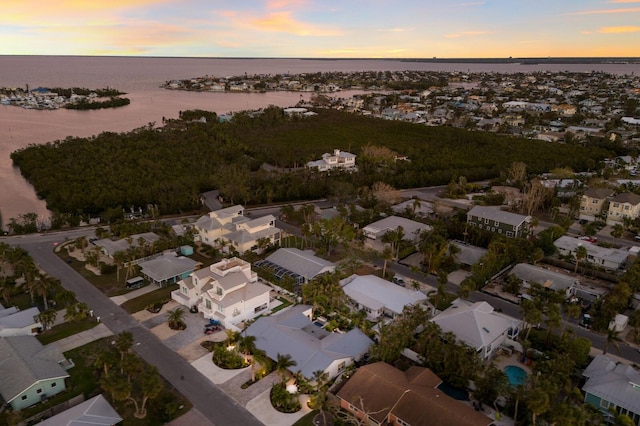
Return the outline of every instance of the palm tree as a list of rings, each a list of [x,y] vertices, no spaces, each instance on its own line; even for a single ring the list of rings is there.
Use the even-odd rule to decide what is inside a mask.
[[[283,384],[287,378],[287,373],[289,368],[297,365],[296,361],[291,359],[291,355],[287,354],[283,355],[279,353],[277,355],[276,364],[275,368],[281,376]]]
[[[185,312],[184,308],[178,308],[168,311],[167,314],[168,324],[171,329],[176,330],[183,330],[186,328],[186,324],[184,320]]]
[[[541,388],[537,386],[534,386],[527,392],[526,397],[526,402],[530,412],[532,416],[532,425],[535,426],[536,424],[536,419],[538,415],[546,412],[550,405],[550,401],[549,394]]]
[[[580,262],[581,260],[586,258],[588,254],[586,247],[580,245],[576,248],[575,255],[576,263],[575,267],[574,274],[577,274],[577,270]]]
[[[109,371],[111,367],[115,366],[118,361],[117,355],[114,351],[110,350],[104,350],[97,354],[94,364],[95,368],[96,367],[103,370],[104,377],[109,377]]]
[[[57,312],[53,309],[48,309],[42,312],[41,312],[33,318],[35,322],[40,322],[42,325],[45,332],[55,321],[57,316]]]
[[[251,381],[255,383],[255,375],[257,364],[261,365],[264,369],[268,371],[270,369],[270,365],[271,361],[264,350],[256,349],[253,352],[251,370]]]
[[[33,280],[29,283],[29,290],[32,295],[38,295],[42,297],[44,302],[44,311],[48,310],[48,295],[51,284],[51,281],[40,275]]]
[[[230,329],[226,329],[225,332],[227,336],[227,347],[231,347],[235,345],[239,340],[241,336],[239,332]]]
[[[257,348],[255,342],[257,337],[250,335],[245,335],[240,337],[239,342],[239,347],[240,351],[244,354],[245,358],[245,363],[248,363],[248,356],[256,351]]]
[[[383,250],[382,254],[384,261],[383,266],[382,277],[384,278],[386,275],[387,262],[393,259],[393,252],[391,248],[387,246],[385,246]]]
[[[66,311],[64,317],[65,320],[73,321],[77,321],[81,320],[86,319],[88,315],[90,310],[87,304],[82,302],[79,302],[72,305],[66,307]]]
[[[126,331],[121,333],[116,336],[114,346],[120,354],[120,361],[123,362],[126,354],[128,353],[133,345],[134,338],[132,333]]]

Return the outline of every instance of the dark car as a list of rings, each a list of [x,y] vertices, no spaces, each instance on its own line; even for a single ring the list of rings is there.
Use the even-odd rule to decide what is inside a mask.
[[[204,330],[204,334],[208,335],[212,334],[221,330],[222,328],[221,326],[213,325],[207,324],[209,325],[205,325]]]

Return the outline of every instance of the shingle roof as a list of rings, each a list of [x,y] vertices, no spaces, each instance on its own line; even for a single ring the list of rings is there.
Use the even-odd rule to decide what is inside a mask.
[[[18,310],[14,308],[0,309],[0,335],[2,335],[3,330],[24,328],[30,326],[41,326],[40,323],[34,320],[35,316],[39,315],[40,311],[37,307],[34,307],[23,310]]]
[[[635,206],[636,205],[640,204],[640,195],[638,195],[634,193],[620,193],[612,198],[611,201],[612,202],[627,203]]]
[[[427,368],[413,366],[405,373],[383,362],[378,362],[360,367],[356,372],[338,392],[337,396],[363,411],[382,425],[390,412],[408,424],[415,426],[447,426],[451,425],[470,426],[485,426],[490,424],[492,420],[440,391],[437,387],[441,382],[440,378]]]
[[[64,356],[57,350],[45,347],[33,336],[0,337],[0,378],[0,393],[7,404],[31,386],[39,381],[65,377],[70,376],[57,362],[64,360]]]
[[[505,211],[498,207],[490,206],[474,206],[467,214],[470,216],[478,217],[516,226],[522,224],[529,216],[522,215]]]
[[[614,192],[612,189],[608,188],[587,188],[589,189],[585,190],[584,195],[590,198],[599,199],[601,200],[606,198],[612,195]]]
[[[390,216],[363,227],[363,232],[373,234],[377,236],[381,236],[385,233],[396,229],[401,226],[403,229],[405,239],[411,239],[417,237],[416,232],[420,232],[424,230],[430,230],[431,226],[405,218],[397,216]]]

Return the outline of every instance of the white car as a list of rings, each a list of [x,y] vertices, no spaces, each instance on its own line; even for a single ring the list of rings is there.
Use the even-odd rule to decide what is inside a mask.
[[[395,275],[392,280],[394,283],[403,287],[405,286],[405,282],[403,278],[401,276]]]

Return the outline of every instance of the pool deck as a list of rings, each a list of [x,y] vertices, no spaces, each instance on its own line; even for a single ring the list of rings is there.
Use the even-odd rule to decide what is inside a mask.
[[[520,361],[522,355],[519,353],[514,353],[509,356],[500,355],[494,358],[493,362],[496,367],[502,371],[504,371],[504,368],[511,365],[519,367],[523,369],[528,375],[532,373],[531,368]]]

